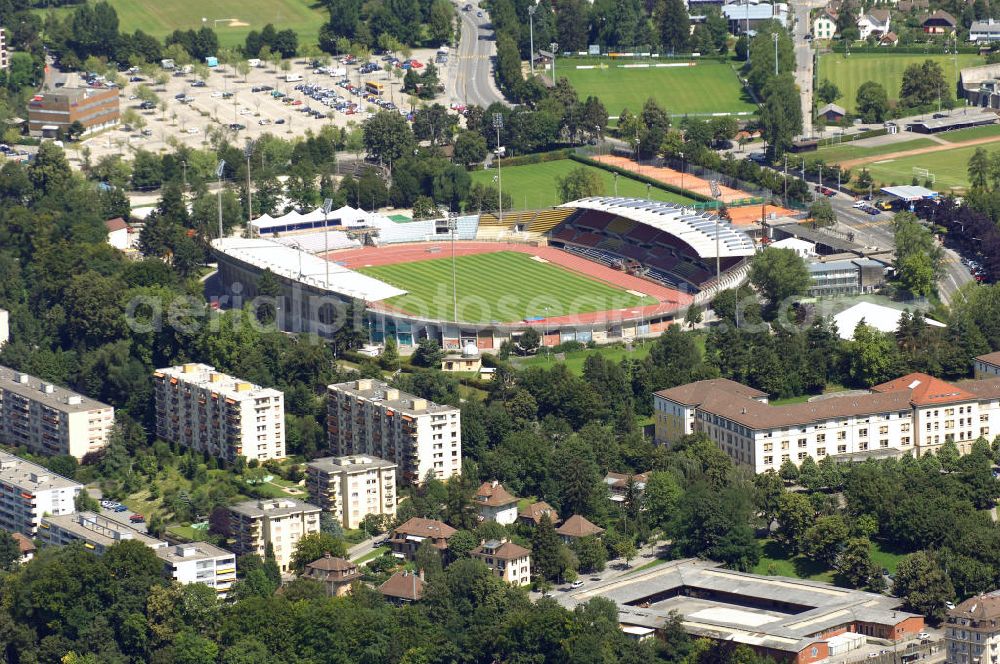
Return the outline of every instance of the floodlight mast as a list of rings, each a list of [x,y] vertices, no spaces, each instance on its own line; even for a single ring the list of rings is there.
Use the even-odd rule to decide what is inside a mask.
[[[498,197],[498,218],[502,225],[502,184],[501,165],[502,149],[500,143],[500,134],[504,124],[503,114],[499,113],[493,113],[493,125],[496,130],[497,136],[497,145],[496,149],[497,161]]]
[[[225,160],[219,160],[216,171],[218,182],[218,190],[217,194],[218,206],[218,227],[220,241],[223,237],[223,225],[222,202],[222,177],[225,170],[226,163]]]

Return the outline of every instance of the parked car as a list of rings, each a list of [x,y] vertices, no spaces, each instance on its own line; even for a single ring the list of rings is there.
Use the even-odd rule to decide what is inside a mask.
[[[572,582],[570,587],[574,589],[579,588],[583,586],[583,582],[579,580]]]

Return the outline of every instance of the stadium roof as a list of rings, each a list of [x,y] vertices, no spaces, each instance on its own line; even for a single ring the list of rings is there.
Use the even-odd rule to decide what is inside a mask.
[[[325,218],[321,207],[303,214],[294,210],[282,216],[276,218],[265,214],[253,220],[250,224],[259,234],[266,234],[273,231],[270,229],[286,227],[294,224],[323,222]],[[330,212],[327,218],[333,225],[354,226],[363,225],[369,222],[369,217],[376,216],[362,210],[352,208],[347,205]]]
[[[718,216],[703,212],[697,212],[678,204],[635,198],[607,197],[592,197],[566,203],[562,207],[596,210],[637,221],[670,234],[685,242],[700,258],[714,258],[716,254],[716,231]],[[719,257],[736,257],[749,256],[755,254],[755,246],[749,236],[735,229],[730,223],[724,221],[718,224]]]
[[[223,238],[211,241],[213,249],[232,258],[260,269],[269,269],[278,276],[318,289],[341,295],[372,302],[383,300],[407,293],[381,281],[346,268],[309,253],[269,239]]]
[[[882,332],[894,333],[898,327],[899,321],[903,314],[903,310],[884,306],[869,302],[861,302],[833,316],[833,320],[836,322],[839,336],[843,339],[853,339],[854,331],[858,323],[864,320],[866,324]],[[924,318],[927,325],[935,327],[945,327],[944,323],[928,318]]]

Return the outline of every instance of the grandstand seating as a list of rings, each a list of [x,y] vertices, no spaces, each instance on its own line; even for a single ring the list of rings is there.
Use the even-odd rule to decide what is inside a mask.
[[[331,251],[335,250],[360,247],[360,241],[349,238],[345,232],[340,230],[326,232],[328,239],[324,239],[325,233],[321,231],[308,233],[287,235],[280,235],[269,238],[281,244],[299,248],[303,251],[315,254],[321,253],[327,249]]]
[[[626,235],[637,226],[639,226],[638,222],[633,220],[621,217],[615,217],[607,226],[606,230],[621,235]]]
[[[497,213],[483,213],[480,217],[479,226],[500,226],[508,228],[516,224],[526,226],[533,221],[537,215],[537,211],[532,210],[530,211],[504,211],[502,217],[502,221]]]
[[[544,233],[553,229],[575,211],[570,208],[551,208],[551,209],[539,211],[527,227],[527,231],[538,233]]]
[[[456,222],[457,232],[457,239],[462,240],[475,240],[477,235],[479,223],[479,219],[477,215],[469,215],[457,218]]]

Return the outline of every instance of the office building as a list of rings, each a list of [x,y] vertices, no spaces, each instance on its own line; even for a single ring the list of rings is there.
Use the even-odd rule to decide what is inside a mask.
[[[307,464],[306,481],[310,502],[333,514],[334,518],[346,529],[358,529],[363,519],[369,514],[395,516],[396,510],[396,464],[366,455],[319,458]]]
[[[0,527],[9,532],[20,532],[30,537],[34,536],[44,515],[67,515],[75,512],[75,500],[78,493],[83,490],[83,485],[51,472],[43,467],[9,454],[0,453]]]
[[[190,543],[155,548],[156,555],[163,560],[166,575],[182,584],[202,583],[215,589],[219,597],[223,599],[236,578],[236,558],[234,553],[205,542]]]
[[[155,550],[167,547],[167,543],[142,533],[128,525],[93,512],[86,511],[77,513],[56,516],[48,515],[42,518],[38,533],[39,540],[46,545],[64,546],[76,542],[83,542],[83,546],[98,555],[102,555],[111,547],[120,542],[133,540],[144,544]]]
[[[396,463],[401,479],[408,482],[421,482],[430,474],[439,479],[445,479],[461,472],[461,437],[460,412],[457,407],[436,404],[390,387],[382,381],[364,379],[328,386],[328,433],[331,450],[338,456],[357,454],[371,455]]]
[[[231,536],[236,540],[233,549],[236,555],[255,554],[264,559],[269,544],[282,573],[289,570],[297,541],[306,535],[320,532],[319,517],[321,510],[318,506],[288,498],[242,502],[229,508]]]
[[[28,103],[28,126],[30,135],[56,138],[62,136],[77,121],[83,126],[85,134],[118,124],[119,120],[119,96],[120,90],[116,87],[63,87],[50,90],[43,90],[33,96]]]
[[[480,546],[470,552],[470,556],[482,560],[493,573],[507,583],[518,586],[529,585],[531,581],[531,559],[530,550],[504,539],[484,541]]]
[[[285,458],[285,442],[283,393],[274,389],[264,388],[217,371],[209,365],[190,363],[179,366],[160,369],[154,373],[155,383],[157,435],[162,438],[230,462],[239,456],[260,461]]]
[[[778,469],[788,459],[799,465],[808,456],[818,461],[828,456],[840,461],[879,457],[936,453],[947,440],[954,442],[962,454],[968,453],[979,436],[992,440],[1000,431],[1000,376],[951,383],[917,372],[900,378],[872,387],[868,393],[826,398],[805,403],[771,406],[765,393],[726,379],[700,381],[654,393],[654,442],[667,445],[690,433],[703,432],[736,462],[759,472]]]
[[[105,446],[114,423],[114,411],[113,407],[21,372],[0,366],[0,443],[13,447],[23,447],[32,453],[46,456],[69,455],[81,460],[88,454],[98,452]]]
[[[970,664],[991,662],[996,659],[1000,650],[1000,593],[995,591],[990,593],[971,597],[947,612],[947,616],[943,627],[945,646],[945,661],[949,664]]]
[[[795,578],[763,576],[729,570],[712,561],[687,559],[671,561],[653,568],[557,594],[556,600],[569,610],[598,596],[615,602],[619,609],[619,621],[624,631],[631,627],[645,628],[661,634],[673,613],[679,616],[681,627],[694,638],[704,638],[733,647],[743,645],[760,655],[795,664],[811,664],[835,657],[840,661],[860,661],[864,657],[841,657],[845,652],[864,645],[868,641],[883,646],[915,638],[925,627],[923,616],[902,611],[902,599]],[[644,630],[629,631],[635,635]]]

